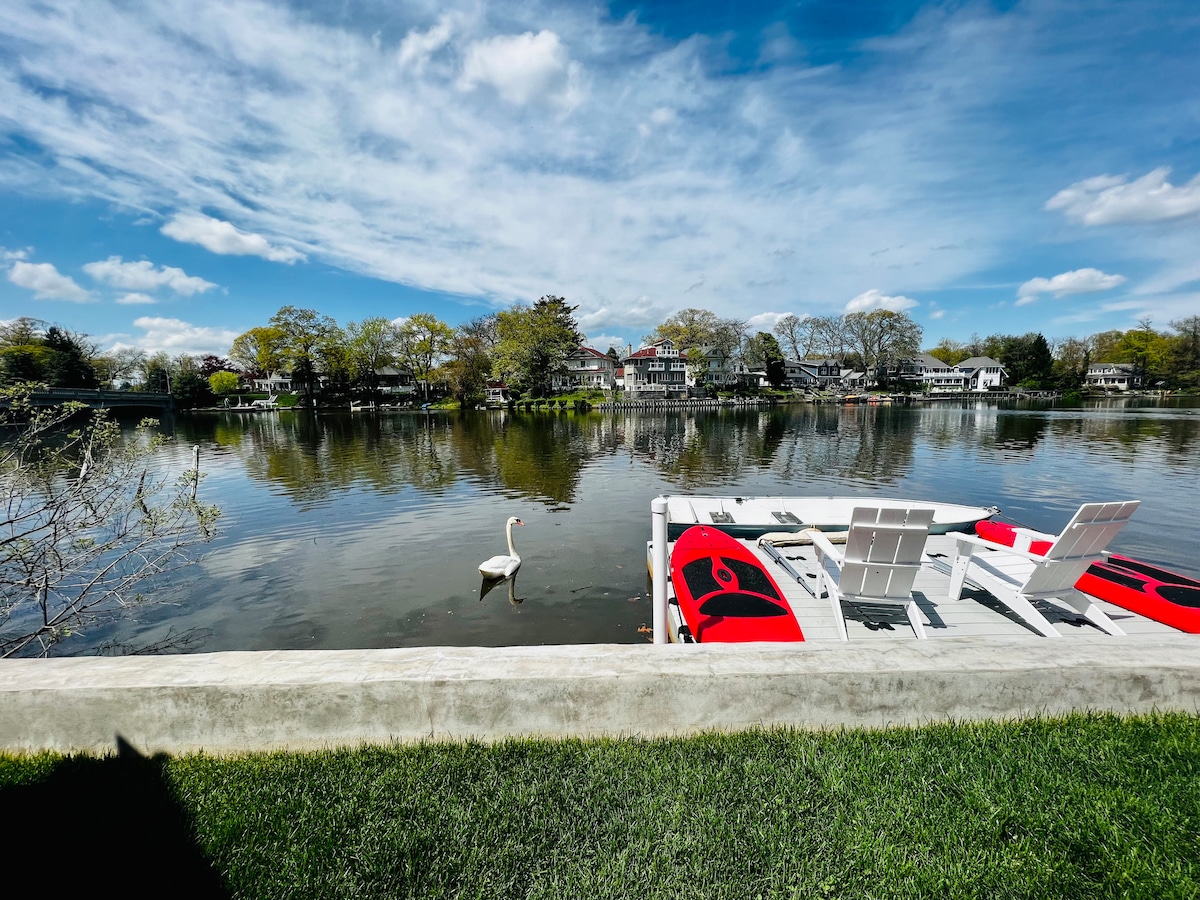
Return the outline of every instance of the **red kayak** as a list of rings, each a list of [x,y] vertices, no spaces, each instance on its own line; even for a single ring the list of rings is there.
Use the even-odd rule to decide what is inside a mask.
[[[684,621],[697,642],[804,641],[801,629],[776,583],[750,550],[740,542],[714,527],[698,525],[685,530],[674,545],[671,556],[671,578]]]
[[[1163,568],[1119,555],[1111,555],[1104,563],[1093,563],[1075,584],[1078,590],[1154,620],[1186,632],[1200,634],[1200,582]],[[976,533],[987,541],[1013,546],[1016,526],[992,521],[981,521],[976,526]],[[1050,541],[1035,541],[1030,544],[1030,552],[1043,555],[1051,545]]]

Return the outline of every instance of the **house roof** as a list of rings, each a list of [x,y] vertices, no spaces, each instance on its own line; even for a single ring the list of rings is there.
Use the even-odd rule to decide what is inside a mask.
[[[588,355],[599,358],[607,358],[607,354],[602,353],[591,347],[582,346],[577,349],[576,352],[584,355]]]
[[[1001,363],[989,357],[984,356],[982,357],[972,357],[955,364],[958,369],[971,370],[988,367],[998,367],[1003,368]]]
[[[652,346],[643,348],[623,358],[627,360],[653,358],[657,358],[657,347]]]

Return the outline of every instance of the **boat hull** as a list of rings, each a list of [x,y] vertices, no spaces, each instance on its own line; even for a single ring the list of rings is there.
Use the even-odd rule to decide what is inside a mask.
[[[777,584],[749,549],[722,531],[710,526],[699,525],[686,530],[675,543],[670,560],[671,579],[681,615],[692,637],[699,643],[764,641],[793,642],[804,640],[800,627]]]
[[[1000,512],[996,507],[981,507],[912,500],[844,497],[723,497],[669,496],[668,501],[668,540],[676,540],[690,527],[700,524],[715,528],[731,536],[745,540],[754,540],[768,532],[797,532],[810,528],[834,532],[847,530],[855,507],[913,508],[933,508],[935,513],[929,533],[971,532],[977,523]]]
[[[1200,581],[1145,562],[1115,554],[1102,563],[1093,563],[1075,584],[1076,589],[1097,598],[1188,633],[1200,634]],[[993,521],[979,524],[978,533],[987,540],[1012,547],[1015,537],[1015,526]],[[1049,541],[1031,541],[1030,552],[1043,555],[1050,547]]]

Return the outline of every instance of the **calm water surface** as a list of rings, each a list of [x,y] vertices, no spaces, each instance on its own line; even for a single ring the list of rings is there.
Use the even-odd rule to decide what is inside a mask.
[[[651,498],[661,493],[891,496],[999,506],[1009,519],[1056,532],[1083,501],[1137,498],[1144,502],[1115,549],[1195,574],[1200,553],[1200,407],[1194,402],[1115,401],[1083,408],[1022,408],[991,405],[898,407],[790,407],[683,414],[475,412],[201,414],[175,420],[172,462],[187,467],[193,443],[201,446],[202,496],[224,509],[223,532],[200,562],[156,585],[159,602],[61,643],[59,654],[130,650],[172,636],[189,638],[178,650],[193,651],[644,641],[651,614],[644,558]],[[503,584],[482,598],[477,563],[505,550],[503,524],[510,514],[527,524],[515,530],[523,565],[512,589]]]

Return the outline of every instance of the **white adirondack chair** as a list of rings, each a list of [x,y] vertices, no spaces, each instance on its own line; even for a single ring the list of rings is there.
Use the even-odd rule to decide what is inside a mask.
[[[917,573],[920,569],[925,545],[935,510],[925,508],[885,509],[858,507],[853,510],[844,548],[837,547],[821,532],[811,532],[814,546],[820,563],[817,596],[824,590],[828,592],[841,640],[848,641],[848,635],[842,607],[842,600],[903,606],[917,638],[925,639],[926,635],[920,613],[912,594],[912,587]],[[836,579],[827,564],[832,564],[836,573]]]
[[[1140,500],[1082,505],[1060,535],[1054,536],[1018,528],[1014,547],[988,541],[974,535],[952,533],[957,540],[957,550],[951,577],[950,598],[958,600],[966,580],[987,590],[1040,633],[1048,637],[1062,636],[1030,601],[1046,599],[1059,599],[1105,632],[1116,636],[1125,634],[1103,611],[1091,596],[1075,589],[1075,583],[1090,565],[1105,558],[1105,550],[1140,505]],[[1047,540],[1053,543],[1043,556],[1029,551],[1032,540]]]

